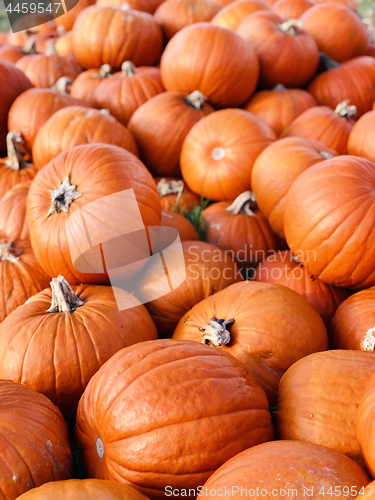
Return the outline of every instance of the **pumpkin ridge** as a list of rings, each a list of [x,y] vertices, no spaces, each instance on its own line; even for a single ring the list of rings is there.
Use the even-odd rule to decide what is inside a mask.
[[[8,446],[12,448],[15,452],[16,454],[22,462],[29,474],[31,483],[32,483],[32,488],[35,488],[36,485],[35,485],[32,474],[28,465],[18,450],[11,442],[7,440],[5,436],[4,435],[0,438],[6,442]]]

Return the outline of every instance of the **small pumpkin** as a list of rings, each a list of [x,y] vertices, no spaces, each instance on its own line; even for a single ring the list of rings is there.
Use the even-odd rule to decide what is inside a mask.
[[[372,138],[375,125],[375,111],[369,111],[360,117],[358,121],[354,125],[350,133],[347,146],[348,154],[363,157],[373,162],[375,161],[375,149]]]
[[[61,56],[64,56],[70,54],[74,54],[73,47],[73,35],[72,31],[70,31],[66,32],[65,29],[64,29],[58,31],[59,35],[56,41],[55,42],[55,49],[57,54]]]
[[[283,18],[288,19],[297,19],[301,17],[303,13],[308,10],[316,4],[314,0],[276,0],[273,4],[273,9],[276,14]]]
[[[372,476],[375,476],[375,465],[374,442],[375,438],[374,431],[375,397],[374,399],[375,391],[375,376],[373,375],[370,379],[365,389],[365,391],[358,408],[356,421],[357,427],[357,436],[366,464],[366,465]]]
[[[94,108],[96,104],[96,100],[94,96],[95,90],[100,83],[105,79],[110,77],[113,71],[109,64],[105,64],[98,68],[93,68],[82,72],[72,83],[70,92],[70,96],[85,102]]]
[[[191,222],[187,218],[180,214],[176,212],[162,210],[161,226],[171,227],[177,230],[181,241],[199,240],[199,237],[197,231]]]
[[[262,0],[236,0],[220,10],[212,20],[213,24],[224,27],[235,31],[241,22],[248,16],[259,11],[271,11],[271,8],[267,2]]]
[[[0,202],[0,234],[1,234],[13,241],[17,239],[30,240],[30,235],[29,228],[26,216],[26,203],[28,194],[32,181],[30,180],[15,185],[13,188],[9,189]]]
[[[20,59],[27,54],[34,53],[35,49],[35,43],[32,41],[31,43],[27,44],[23,47],[19,46],[7,45],[8,44],[0,45],[0,61],[8,62],[14,64]]]
[[[166,211],[170,210],[184,214],[188,211],[192,211],[195,207],[199,206],[201,202],[201,198],[190,190],[184,181],[181,179],[169,177],[158,177],[154,179],[157,187],[160,198],[161,208],[162,210]]]

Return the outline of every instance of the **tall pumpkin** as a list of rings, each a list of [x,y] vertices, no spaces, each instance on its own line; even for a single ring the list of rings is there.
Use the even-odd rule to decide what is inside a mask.
[[[0,203],[0,233],[12,241],[16,239],[29,240],[30,236],[29,228],[26,216],[26,203],[29,190],[32,181],[30,180],[17,184],[6,193]]]
[[[236,0],[222,9],[220,11],[212,20],[213,24],[224,27],[229,29],[236,30],[239,24],[248,16],[256,12],[265,10],[266,11],[271,11],[271,8],[268,3],[262,0]]]
[[[375,429],[374,423],[375,407],[375,376],[373,375],[370,379],[359,405],[357,413],[357,437],[368,469],[373,477],[375,476],[375,455],[374,451],[375,437],[374,429]]]
[[[204,483],[216,468],[240,451],[273,438],[273,430],[266,396],[251,374],[245,370],[233,359],[223,353],[193,342],[179,342],[171,340],[159,340],[143,343],[124,349],[112,357],[91,380],[80,402],[77,414],[76,437],[89,476],[112,480],[131,485],[143,493],[155,499],[165,497],[165,487],[172,484],[174,488],[196,488]]]
[[[372,140],[375,126],[375,110],[366,113],[355,123],[350,133],[347,146],[348,154],[363,157],[373,162],[375,161],[375,148]]]

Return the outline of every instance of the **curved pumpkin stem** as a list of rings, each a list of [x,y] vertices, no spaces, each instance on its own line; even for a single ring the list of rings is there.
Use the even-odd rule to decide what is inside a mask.
[[[25,160],[22,152],[20,146],[24,146],[25,142],[20,133],[16,131],[12,131],[7,134],[6,138],[8,159],[6,161],[4,166],[13,170],[18,171],[29,167],[33,167],[33,165]]]
[[[340,63],[339,63],[335,61],[325,54],[321,52],[319,55],[320,61],[325,67],[328,70],[334,69],[340,66]]]
[[[48,56],[53,55],[57,55],[56,49],[55,48],[55,44],[53,40],[54,39],[50,39],[46,42],[46,46],[45,55]]]
[[[130,77],[134,76],[137,72],[136,66],[130,61],[125,61],[122,65],[121,67],[121,71],[123,75],[123,76]]]
[[[284,91],[288,89],[282,84],[278,84],[271,90],[280,91]]]
[[[52,279],[51,283],[50,283],[52,291],[52,302],[50,307],[47,312],[51,313],[62,312],[66,313],[67,312],[72,313],[76,309],[84,304],[73,291],[69,284],[62,275],[60,275],[56,278]]]
[[[82,196],[84,194],[77,192],[77,186],[71,184],[69,176],[60,184],[57,190],[50,190],[51,195],[52,199],[52,204],[48,216],[59,213],[63,212],[68,213],[70,207],[76,199]]]
[[[362,342],[362,347],[364,351],[368,351],[373,352],[375,349],[375,327],[369,329],[366,333]]]
[[[301,29],[303,29],[304,25],[303,21],[302,21],[298,19],[290,19],[277,26],[281,31],[286,34],[293,36],[297,35]]]
[[[36,53],[35,46],[36,44],[34,39],[28,39],[28,40],[25,44],[22,50],[24,54],[25,53],[27,55],[35,54]]]
[[[335,109],[335,113],[349,120],[350,117],[355,115],[357,113],[357,109],[355,105],[349,105],[350,101],[351,100],[344,100],[337,105]]]
[[[64,77],[59,78],[56,82],[51,88],[51,90],[59,92],[61,94],[65,95],[69,95],[70,93],[73,81],[72,79],[66,76],[62,76]]]
[[[193,107],[197,110],[201,110],[204,106],[204,102],[208,100],[207,99],[200,91],[196,90],[191,93],[185,98],[185,102],[189,105]]]
[[[5,243],[0,243],[0,261],[5,261],[10,263],[14,263],[18,261],[19,257],[18,256],[22,254],[23,251],[20,249],[14,248],[12,242],[9,242]]]
[[[229,329],[235,321],[234,319],[224,320],[213,317],[209,320],[209,324],[199,327],[199,331],[203,332],[202,337],[202,343],[212,346],[217,347],[221,347],[230,343],[231,339]]]
[[[231,205],[226,208],[226,211],[233,213],[234,215],[243,214],[251,216],[254,216],[255,214],[253,210],[257,208],[256,199],[254,193],[250,191],[246,191],[237,197]]]
[[[324,160],[332,159],[333,157],[334,156],[330,153],[322,150],[318,150],[318,153],[322,156]]]

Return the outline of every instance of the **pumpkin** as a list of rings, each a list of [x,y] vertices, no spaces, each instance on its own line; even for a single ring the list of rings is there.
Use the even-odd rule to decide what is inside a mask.
[[[308,443],[286,440],[284,441],[268,442],[245,451],[234,457],[216,471],[204,485],[204,491],[208,492],[207,497],[211,500],[219,500],[221,490],[234,492],[233,496],[238,497],[235,493],[242,487],[241,492],[249,491],[249,497],[254,492],[259,497],[258,490],[262,496],[272,495],[276,500],[281,500],[286,497],[301,497],[308,496],[316,498],[335,488],[336,495],[341,498],[353,498],[368,483],[369,478],[361,467],[344,455],[328,448]]]
[[[109,77],[112,73],[112,69],[107,63],[98,68],[89,69],[81,73],[73,82],[71,86],[70,96],[85,102],[94,108],[96,104],[96,100],[94,96],[95,90],[100,83],[105,79]]]
[[[55,49],[57,54],[61,56],[64,56],[70,54],[74,54],[73,47],[73,38],[72,40],[73,35],[72,31],[70,31],[66,32],[64,28],[63,30],[59,30],[59,36],[55,42]]]
[[[30,298],[26,304],[22,305],[0,324],[0,378],[12,380],[46,395],[60,410],[67,420],[73,422],[76,414],[78,402],[88,382],[100,367],[115,353],[121,349],[138,342],[157,339],[156,328],[145,308],[124,291],[122,300],[127,301],[129,309],[120,312],[112,288],[93,285],[80,285],[73,290],[62,276],[51,280],[51,289],[46,289]]]
[[[269,225],[268,221],[258,209],[254,193],[249,191],[241,194],[237,198],[233,203],[226,201],[214,203],[203,210],[202,216],[207,226],[206,239],[208,242],[216,245],[232,254],[233,258],[242,269],[247,265],[257,263],[265,259],[267,256],[280,248],[280,241]]]
[[[239,36],[248,42],[254,48],[259,60],[260,66],[259,86],[264,89],[269,89],[278,84],[282,84],[288,87],[302,87],[314,76],[319,64],[319,54],[318,47],[313,37],[307,32],[303,30],[301,21],[293,19],[285,21],[274,13],[266,16],[261,12],[248,17],[242,21],[236,30]]]
[[[150,14],[134,10],[125,10],[109,7],[100,7],[95,5],[86,8],[78,16],[73,28],[73,41],[74,53],[81,65],[85,68],[97,68],[104,64],[108,64],[115,69],[120,69],[123,62],[130,60],[137,66],[151,66],[157,62],[161,54],[163,41],[162,30]]]
[[[20,500],[49,500],[53,498],[56,500],[87,500],[125,500],[147,500],[147,498],[139,492],[131,487],[110,481],[93,479],[86,479],[82,480],[74,479],[66,481],[54,481],[33,489],[19,497]]]
[[[327,3],[324,3],[313,6],[300,17],[304,24],[304,29],[312,35],[317,43],[320,51],[336,61],[341,62],[366,54],[369,39],[369,35],[366,27],[357,13],[347,6],[338,4]]]
[[[201,196],[216,201],[233,200],[246,189],[251,189],[250,181],[253,164],[260,153],[277,138],[271,128],[263,121],[247,111],[239,109],[226,109],[215,112],[204,118],[193,127],[187,135],[183,144],[180,158],[181,170],[184,180],[192,191]]]
[[[302,357],[328,348],[327,334],[323,321],[308,301],[295,292],[285,287],[275,284],[248,281],[233,284],[221,291],[203,300],[182,316],[172,337],[176,340],[187,340],[209,344],[214,351],[218,349],[233,355],[247,370],[248,368],[266,392],[271,405],[275,404],[279,382],[284,372],[295,362]]]
[[[256,92],[249,101],[245,104],[244,109],[254,114],[266,122],[274,131],[276,136],[280,136],[283,131],[300,115],[305,111],[310,108],[317,105],[315,99],[307,91],[300,89],[288,89],[282,85],[277,85],[274,89]]]
[[[158,177],[154,179],[157,186],[158,192],[160,197],[161,209],[165,211],[169,210],[183,214],[194,209],[194,207],[200,206],[201,198],[191,191],[183,180],[176,178],[166,178]]]
[[[354,125],[350,133],[348,141],[348,154],[363,157],[373,162],[375,161],[375,148],[372,140],[375,123],[375,111],[369,111],[360,117],[358,121]]]
[[[179,31],[186,26],[199,22],[211,21],[212,18],[218,13],[221,8],[220,4],[213,0],[168,0],[161,3],[154,15],[154,19],[162,28],[166,39],[169,40]]]
[[[277,438],[311,442],[334,449],[346,455],[362,466],[365,465],[356,435],[356,415],[359,404],[364,393],[369,379],[375,371],[375,358],[371,354],[358,351],[333,350],[325,352],[315,353],[301,359],[286,372],[280,382],[277,403],[277,409],[273,416]]]
[[[32,149],[32,155],[35,167],[39,170],[47,164],[61,152],[81,144],[88,144],[103,143],[116,145],[127,150],[138,157],[138,152],[137,147],[131,133],[106,110],[99,110],[76,106],[69,106],[54,113],[40,129],[36,136]]]
[[[175,212],[162,210],[161,226],[171,227],[177,230],[181,241],[199,240],[199,237],[197,231],[191,222],[187,218],[180,214]]]
[[[241,22],[248,16],[258,11],[272,11],[268,3],[262,0],[236,0],[225,7],[212,19],[212,23],[216,25],[231,29],[235,31]]]
[[[66,79],[60,81],[63,87],[59,90],[43,89],[30,89],[24,92],[15,100],[10,109],[8,119],[8,124],[9,130],[18,131],[22,136],[28,151],[32,151],[32,146],[38,131],[49,118],[57,111],[68,106],[86,106],[85,102],[72,97],[66,92],[68,83]]]
[[[168,92],[162,93],[150,99],[136,110],[130,119],[128,127],[135,139],[139,149],[141,159],[154,176],[180,176],[180,167],[179,163],[181,150],[185,138],[193,126],[201,119],[214,111],[213,107],[205,102],[205,98],[200,92],[196,91],[188,95],[174,92]]]
[[[33,252],[29,241],[25,240],[11,240],[2,236],[0,238],[0,280],[1,284],[0,288],[1,292],[0,297],[0,323],[13,311],[33,295],[44,289],[48,284],[49,280],[38,263]]]
[[[1,432],[0,483],[2,499],[7,500],[14,500],[28,490],[49,482],[70,479],[72,471],[72,455],[70,450],[68,428],[59,410],[44,395],[36,393],[30,389],[7,380],[0,380],[0,420]]]
[[[298,258],[294,256],[288,251],[282,251],[271,255],[261,263],[256,270],[255,281],[273,283],[285,286],[295,291],[308,300],[321,316],[327,328],[329,327],[331,320],[340,304],[350,295],[346,289],[328,285],[309,273],[305,267],[299,262]]]
[[[55,18],[55,25],[64,27],[66,31],[70,31],[73,27],[76,19],[82,10],[83,10],[89,6],[95,4],[95,0],[79,0],[74,7],[67,11],[65,14]]]
[[[0,62],[0,152],[6,150],[7,119],[9,110],[14,100],[23,92],[32,87],[30,80],[25,76],[23,72],[10,63],[4,62]]]
[[[26,216],[26,201],[30,186],[32,181],[30,180],[17,184],[6,193],[0,202],[0,233],[11,240],[20,239],[30,239],[30,234]]]
[[[373,304],[375,296],[375,286],[366,290],[362,290],[354,294],[343,302],[338,309],[332,321],[329,331],[330,345],[336,349],[347,349],[374,352],[375,348],[375,315],[373,309]]]
[[[375,234],[373,228],[375,213],[375,166],[367,160],[352,156],[341,156],[324,161],[309,168],[296,179],[287,195],[284,219],[284,227],[287,243],[292,251],[306,267],[310,273],[327,283],[350,288],[362,288],[375,285],[375,263],[373,257],[375,250]]]
[[[30,54],[34,52],[34,41],[27,46],[26,44],[25,47],[9,45],[0,45],[0,61],[8,62],[14,64],[20,59],[27,54]]]
[[[147,302],[145,305],[156,325],[158,330],[159,337],[171,337],[181,317],[202,300],[234,283],[243,281],[240,271],[229,253],[209,243],[197,241],[184,241],[182,245],[184,256],[186,272],[186,277],[182,284],[168,293],[154,300]],[[158,293],[158,283],[157,276],[152,265],[145,268],[141,285],[146,297]],[[155,279],[150,279],[155,275]]]
[[[357,413],[357,436],[366,464],[366,465],[372,476],[375,475],[374,433],[374,411],[375,407],[374,403],[375,387],[375,375],[370,378],[368,385],[365,388],[364,394],[360,402]]]
[[[148,12],[149,14],[153,14],[159,6],[164,0],[97,0],[96,5],[101,6],[110,6],[120,8],[124,8],[125,10],[129,8],[139,11]]]
[[[116,73],[108,78],[104,78],[96,88],[94,92],[94,101],[96,106],[108,109],[123,125],[127,125],[134,111],[151,98],[165,91],[161,82],[160,69],[152,67],[144,67],[136,68],[131,61],[127,61],[122,64],[121,71]]]
[[[79,209],[91,232],[91,238],[98,239],[97,230],[104,239],[100,242],[107,261],[106,266],[119,262],[115,267],[124,266],[123,253],[123,245],[129,245],[130,241],[126,237],[126,233],[129,229],[129,209],[122,196],[103,199],[108,196],[126,190],[133,189],[136,197],[144,226],[158,226],[160,222],[160,205],[158,193],[153,179],[145,167],[134,155],[116,146],[100,144],[90,144],[75,147],[61,153],[47,165],[39,171],[31,187],[27,203],[27,213],[32,244],[37,258],[47,274],[52,277],[62,273],[70,284],[91,283],[109,284],[108,276],[104,271],[102,258],[95,245],[80,258],[81,252],[74,255],[78,270],[74,267],[68,243],[67,218]],[[88,248],[84,229],[74,224],[77,219],[73,219],[69,234],[80,248]],[[131,247],[138,259],[149,257],[148,245],[141,237],[133,239]],[[95,204],[86,210],[82,210],[83,206],[101,199],[100,206]],[[90,215],[93,210],[96,215],[94,229]],[[118,223],[113,228],[113,217]],[[114,238],[118,238],[115,245],[111,242]],[[125,233],[124,239],[119,238]]]
[[[278,15],[283,18],[288,19],[297,19],[301,17],[304,12],[305,12],[315,5],[315,1],[311,0],[276,0],[273,5],[273,11]]]
[[[359,6],[359,4],[357,0],[317,0],[317,3],[336,3],[345,5],[353,9],[354,10],[358,10]]]
[[[190,93],[198,89],[214,106],[219,108],[240,106],[246,102],[254,91],[257,84],[259,72],[259,65],[254,49],[234,32],[214,24],[201,22],[184,28],[171,39],[164,50],[161,60],[161,74],[164,87],[169,91]]]
[[[285,210],[286,196],[291,186],[300,174],[313,165],[331,157],[335,156],[335,151],[318,142],[298,137],[289,137],[279,140],[267,147],[259,156],[254,164],[251,177],[251,182],[258,206],[262,213],[267,217],[271,227],[280,237],[285,238],[284,229],[284,214]]]
[[[90,381],[80,401],[77,414],[76,435],[77,443],[82,452],[83,462],[90,477],[109,479],[130,485],[155,499],[165,497],[165,487],[172,484],[174,488],[196,488],[204,483],[216,468],[240,451],[273,438],[273,430],[266,396],[251,374],[245,370],[233,359],[221,352],[193,342],[179,342],[168,339],[141,343],[122,350],[113,356]]]
[[[328,60],[324,57],[325,64],[328,70],[316,76],[310,84],[307,89],[315,98],[319,104],[333,108],[345,100],[350,100],[350,104],[356,106],[357,112],[354,118],[358,118],[368,111],[372,109],[372,104],[375,99],[375,58],[368,56],[361,56],[342,63],[341,65],[332,60]],[[352,75],[355,75],[355,85],[353,84]]]

